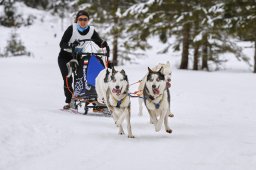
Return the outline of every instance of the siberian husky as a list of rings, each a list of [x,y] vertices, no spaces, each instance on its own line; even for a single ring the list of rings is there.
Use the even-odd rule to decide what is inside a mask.
[[[144,102],[150,116],[150,119],[155,126],[155,130],[156,132],[160,131],[163,123],[164,122],[166,132],[171,134],[172,130],[169,128],[168,123],[169,103],[168,90],[167,85],[164,74],[162,72],[163,67],[158,71],[152,71],[149,67],[148,69],[148,73],[146,79],[145,85],[143,91]]]
[[[131,115],[130,110],[131,105],[130,102],[130,98],[128,94],[129,86],[128,79],[126,74],[124,70],[118,71],[117,72],[113,66],[112,70],[109,69],[101,72],[96,79],[96,90],[98,97],[98,102],[102,103],[102,99],[107,106],[108,108],[111,112],[116,125],[119,127],[119,134],[124,134],[124,130],[123,129],[122,124],[125,118],[126,118],[127,123],[128,135],[129,138],[134,138],[133,134],[132,133],[130,119]]]
[[[164,74],[164,76],[166,83],[166,87],[169,88],[171,87],[171,68],[169,60],[168,62],[167,60],[166,64],[159,63],[158,65],[152,68],[152,71],[156,71],[160,70],[161,66],[163,69],[161,71],[162,74]],[[138,91],[142,92],[144,88],[147,78],[147,74],[142,80],[138,88]],[[139,115],[142,116],[143,108],[143,97],[141,98],[139,98]],[[171,117],[175,116],[171,113],[170,108],[170,94],[168,89],[168,98],[169,104],[168,115]]]

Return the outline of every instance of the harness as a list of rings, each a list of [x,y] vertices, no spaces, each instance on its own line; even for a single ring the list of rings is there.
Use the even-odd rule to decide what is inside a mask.
[[[162,100],[162,98],[158,103],[154,103],[153,100],[157,99],[155,98],[151,95],[148,95],[144,96],[144,101],[145,103],[147,99],[148,99],[152,100],[148,102],[152,102],[157,110],[158,109],[160,108],[160,104]],[[149,89],[148,91],[147,87],[144,88],[149,92]],[[161,96],[162,96],[162,94],[157,97],[157,98]]]
[[[120,108],[120,106],[122,103],[123,99],[122,99],[118,101],[117,100],[117,104],[116,107],[119,108]]]
[[[117,104],[114,104],[115,107],[120,108],[121,104],[124,103],[127,97],[128,96],[126,96],[120,100],[117,100],[111,95],[114,100],[116,103]]]

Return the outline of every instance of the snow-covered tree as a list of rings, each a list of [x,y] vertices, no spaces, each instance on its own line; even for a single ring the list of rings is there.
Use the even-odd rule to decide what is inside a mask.
[[[255,49],[254,56],[254,68],[253,72],[256,73],[256,36],[255,32],[256,28],[256,1],[254,0],[227,0],[225,3],[225,18],[227,22],[227,27],[232,34],[238,36],[241,40],[254,42],[254,51]]]
[[[9,27],[15,26],[15,10],[16,10],[14,6],[14,1],[12,0],[7,0],[1,3],[4,5],[4,16],[0,16],[0,21],[2,26],[3,25]]]
[[[18,38],[18,34],[14,32],[12,33],[11,34],[10,38],[7,42],[7,46],[5,48],[5,55],[6,57],[11,56],[16,56],[25,55],[27,54],[26,49],[26,47],[24,46],[22,41]]]
[[[220,0],[206,1],[194,0],[189,2],[185,1],[173,0],[166,1],[162,0],[150,0],[138,3],[127,10],[125,15],[130,15],[134,17],[135,21],[129,24],[127,30],[135,33],[130,38],[134,44],[143,44],[144,46],[140,45],[135,46],[142,48],[147,44],[147,39],[151,36],[159,36],[160,41],[164,43],[163,52],[167,52],[171,45],[175,50],[179,50],[182,45],[182,52],[180,68],[183,69],[188,69],[189,57],[189,52],[191,48],[194,48],[194,60],[193,69],[197,70],[201,58],[201,69],[209,70],[208,63],[212,62],[218,65],[225,61],[220,59],[219,57],[221,53],[230,52],[234,53],[237,58],[248,63],[248,59],[242,52],[242,51],[232,40],[226,29],[226,22],[224,19],[224,3]],[[175,44],[170,44],[168,40],[174,34],[176,38]]]
[[[102,0],[90,1],[92,0],[80,0],[79,3],[80,5],[84,6],[85,10],[89,12],[92,17],[93,23],[95,24],[99,24],[101,28],[104,28],[104,33],[107,35],[106,38],[109,43],[111,39],[112,41],[112,51],[111,49],[112,55],[112,59],[113,65],[123,64],[121,60],[129,59],[127,56],[127,51],[124,47],[125,41],[125,36],[126,38],[125,31],[126,25],[128,21],[127,18],[123,17],[122,14],[127,8],[135,3],[135,1],[133,0],[111,0],[106,3],[106,1]]]
[[[35,8],[47,9],[49,6],[49,4],[50,0],[39,0],[41,1],[37,0],[22,0],[26,5],[30,7]]]

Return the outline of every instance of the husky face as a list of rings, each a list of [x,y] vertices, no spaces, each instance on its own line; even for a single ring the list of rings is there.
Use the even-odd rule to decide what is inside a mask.
[[[166,87],[166,83],[164,74],[162,74],[162,69],[164,68],[160,67],[162,68],[158,71],[156,72],[152,71],[149,67],[148,70],[149,72],[147,76],[146,86],[149,91],[149,93],[153,96],[157,96],[161,95],[164,91],[164,90]]]
[[[113,66],[112,71],[112,73],[110,77],[109,86],[110,90],[113,95],[120,96],[122,94],[126,94],[128,90],[128,79],[126,74],[124,70],[118,71],[117,72]]]

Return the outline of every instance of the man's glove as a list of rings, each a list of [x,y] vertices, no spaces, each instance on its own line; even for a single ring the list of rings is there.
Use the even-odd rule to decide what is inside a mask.
[[[77,54],[81,54],[83,50],[83,48],[75,48],[75,53]]]
[[[76,40],[72,43],[72,47],[75,47],[79,45],[81,43],[77,40]]]
[[[109,44],[105,41],[104,40],[101,44],[101,48],[107,47],[108,45]]]

